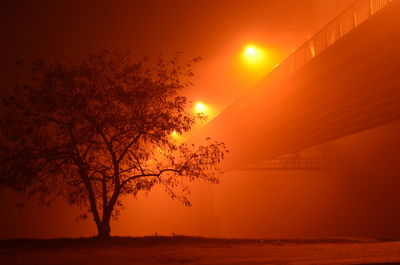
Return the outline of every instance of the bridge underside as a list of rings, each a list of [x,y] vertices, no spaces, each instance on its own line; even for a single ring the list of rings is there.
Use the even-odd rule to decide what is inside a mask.
[[[382,10],[314,58],[287,78],[282,79],[267,77],[256,89],[252,96],[238,101],[208,125],[203,133],[226,142],[232,152],[226,163],[226,169],[239,169],[289,153],[296,153],[305,148],[340,138],[399,119],[400,113],[400,1],[393,1],[389,7]]]

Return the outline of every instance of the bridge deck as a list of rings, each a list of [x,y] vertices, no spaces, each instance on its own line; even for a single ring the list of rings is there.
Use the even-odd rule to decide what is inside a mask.
[[[227,169],[236,169],[292,152],[297,152],[305,148],[343,137],[399,119],[400,111],[400,1],[392,1],[389,6],[381,10],[313,58],[286,78],[268,75],[251,96],[238,101],[208,125],[203,132],[226,142],[232,152],[226,164]]]

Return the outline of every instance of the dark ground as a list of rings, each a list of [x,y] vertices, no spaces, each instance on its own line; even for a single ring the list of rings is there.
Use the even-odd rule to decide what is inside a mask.
[[[92,264],[100,265],[105,264],[136,264],[140,265],[157,264],[223,264],[240,265],[249,264],[254,265],[269,264],[273,265],[300,264],[349,264],[400,265],[400,242],[384,240],[346,238],[342,239],[308,239],[278,240],[264,239],[260,240],[230,239],[211,239],[196,237],[177,236],[173,237],[143,237],[139,238],[115,237],[105,240],[93,238],[69,239],[51,239],[47,240],[27,239],[0,240],[0,264],[8,265],[19,264]]]

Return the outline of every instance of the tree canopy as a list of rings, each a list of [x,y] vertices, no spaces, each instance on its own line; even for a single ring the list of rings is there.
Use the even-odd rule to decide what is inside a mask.
[[[180,200],[186,205],[191,205],[186,196],[189,182],[200,179],[210,183],[218,183],[219,164],[227,151],[223,143],[209,140],[203,146],[197,146],[177,143],[170,135],[174,133],[181,134],[190,131],[198,118],[188,110],[188,99],[181,93],[191,85],[192,64],[198,62],[199,57],[183,65],[178,56],[168,59],[161,57],[151,60],[144,57],[134,60],[129,52],[111,52],[105,51],[91,55],[80,63],[48,63],[38,59],[32,66],[30,78],[20,82],[1,99],[0,184],[30,195],[36,195],[44,202],[51,201],[54,197],[61,196],[70,204],[76,204],[87,210],[82,216],[91,214],[101,237],[110,236],[110,219],[117,216],[122,206],[121,197],[128,195],[136,196],[140,191],[150,191],[154,185],[163,185],[170,196]]]

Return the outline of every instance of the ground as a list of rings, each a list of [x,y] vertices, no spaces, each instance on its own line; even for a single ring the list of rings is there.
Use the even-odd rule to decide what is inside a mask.
[[[400,241],[390,241],[363,239],[328,239],[318,240],[314,239],[302,240],[249,240],[227,239],[209,239],[193,237],[185,237],[177,236],[173,237],[114,238],[109,240],[89,239],[16,240],[0,240],[0,264],[8,265],[19,264],[39,264],[43,265],[56,264],[92,265],[119,264],[151,265],[158,264],[204,264],[257,265],[266,264],[270,265],[331,264],[371,264],[400,265]]]

